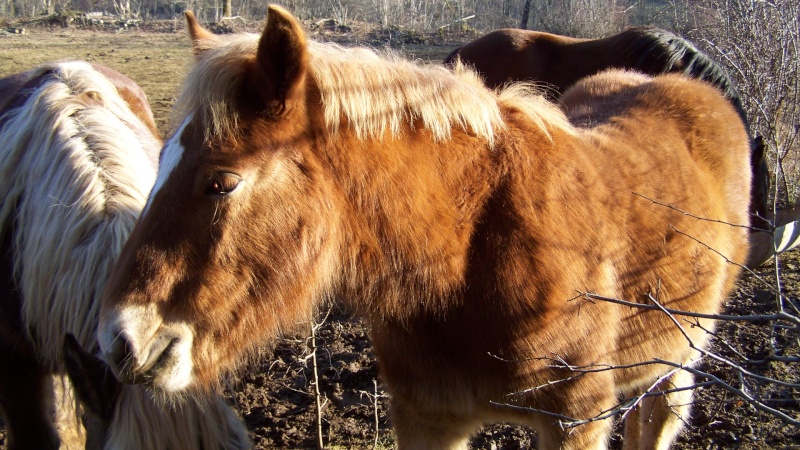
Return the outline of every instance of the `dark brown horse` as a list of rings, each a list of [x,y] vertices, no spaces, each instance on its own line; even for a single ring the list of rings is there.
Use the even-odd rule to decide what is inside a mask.
[[[243,448],[249,444],[245,428],[222,398],[194,399],[181,409],[165,406],[145,389],[109,385],[108,380],[91,378],[86,364],[73,366],[72,383],[66,378],[61,349],[65,333],[76,335],[75,344],[95,350],[100,294],[111,268],[141,211],[153,183],[161,144],[145,94],[132,80],[108,68],[77,61],[47,64],[0,80],[0,190],[0,233],[2,245],[0,324],[0,409],[8,432],[8,449],[104,448],[113,449],[160,448],[188,449],[209,448]],[[76,403],[74,385],[78,394],[94,394],[103,385],[112,387],[102,405],[85,395]],[[82,414],[94,410],[99,421]]]
[[[575,118],[586,113],[592,120],[576,128],[558,107],[521,84],[496,92],[486,88],[473,71],[420,65],[392,56],[309,41],[297,20],[280,8],[270,7],[263,35],[211,36],[189,18],[197,61],[176,104],[180,125],[163,149],[157,181],[143,214],[118,260],[103,296],[99,337],[102,350],[119,378],[177,396],[216,384],[219,374],[235,368],[242,357],[308,317],[325,299],[344,298],[368,321],[382,376],[391,394],[393,423],[400,448],[459,448],[482,424],[507,420],[537,428],[540,449],[605,449],[612,423],[594,418],[647,390],[666,391],[662,397],[644,397],[625,422],[627,448],[664,448],[672,441],[689,414],[692,376],[681,368],[699,358],[687,340],[702,348],[708,336],[701,327],[685,327],[685,337],[667,314],[584,299],[583,292],[707,313],[719,311],[739,272],[736,264],[747,256],[747,229],[728,224],[748,225],[749,155],[746,131],[734,108],[712,86],[678,75],[648,77],[618,71],[582,82],[570,96]],[[564,429],[555,416],[589,420],[579,427]],[[578,375],[570,368],[605,368]]]
[[[739,95],[724,68],[687,40],[671,32],[653,27],[633,27],[611,36],[599,39],[584,39],[519,29],[500,29],[487,34],[453,51],[443,62],[451,67],[459,60],[475,69],[489,87],[497,88],[514,81],[532,82],[540,86],[551,99],[556,100],[580,79],[611,68],[635,70],[647,74],[679,73],[705,81],[719,89],[735,108],[744,124],[749,128],[749,123]],[[754,227],[765,229],[770,226],[764,219],[771,216],[768,207],[770,182],[763,141],[759,138],[752,141],[751,158],[753,177],[751,197],[751,212],[757,219],[752,220]]]

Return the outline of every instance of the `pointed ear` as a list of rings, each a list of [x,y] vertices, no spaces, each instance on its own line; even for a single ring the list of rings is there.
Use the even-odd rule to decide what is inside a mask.
[[[121,388],[121,383],[115,378],[111,370],[106,363],[94,355],[84,350],[73,335],[66,334],[63,345],[63,356],[67,373],[70,380],[80,401],[92,412],[105,421],[111,421]]]
[[[192,12],[186,10],[184,14],[187,22],[187,28],[192,44],[193,51],[196,57],[201,56],[204,51],[209,48],[203,44],[203,41],[213,38],[214,35],[209,31],[202,27],[197,19]]]
[[[304,84],[308,61],[306,36],[301,25],[291,14],[279,7],[271,5],[268,11],[267,22],[259,42],[256,60],[254,87],[260,91],[262,98],[268,105],[277,107],[276,113],[282,113],[300,93]]]

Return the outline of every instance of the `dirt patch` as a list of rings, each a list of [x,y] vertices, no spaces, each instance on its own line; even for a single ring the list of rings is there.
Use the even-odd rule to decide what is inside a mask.
[[[153,24],[158,29],[139,28],[119,31],[62,29],[31,29],[24,35],[0,35],[0,77],[24,70],[46,61],[80,59],[102,63],[128,75],[139,83],[147,93],[162,132],[167,132],[169,112],[178,93],[179,85],[192,58],[181,22]],[[389,401],[379,380],[377,366],[364,325],[336,306],[317,334],[319,387],[323,398],[322,434],[326,445],[360,448],[370,447],[377,441],[379,448],[393,447],[394,439],[387,414]],[[315,447],[317,433],[313,379],[307,337],[299,335],[281,340],[272,355],[264,358],[230,386],[229,395],[249,427],[256,449]],[[760,449],[767,448],[800,448],[800,430],[758,410],[716,387],[698,390],[692,422],[674,447],[679,449],[720,448]],[[741,361],[740,353],[753,360],[742,367],[755,373],[794,383],[800,379],[797,363],[761,362],[777,348],[785,355],[798,356],[798,336],[795,330],[770,328],[764,323],[722,322],[713,345],[719,354]],[[363,31],[344,33],[335,25],[321,24],[322,30],[312,32],[318,39],[383,48],[391,47],[411,57],[427,61],[440,61],[458,44],[436,36],[420,41],[399,32],[383,32],[372,37]],[[767,314],[775,312],[774,269],[765,268],[744,276],[726,307],[726,312],[732,314]],[[799,417],[798,391],[789,387],[740,380],[734,372],[722,364],[708,362],[701,368],[794,417]],[[496,449],[531,448],[535,441],[534,433],[524,428],[496,425],[485,429],[472,440],[473,448]],[[791,299],[797,299],[800,288],[800,252],[787,255],[782,266],[783,289]],[[0,449],[6,449],[4,430],[0,429]],[[621,446],[617,435],[613,447]]]

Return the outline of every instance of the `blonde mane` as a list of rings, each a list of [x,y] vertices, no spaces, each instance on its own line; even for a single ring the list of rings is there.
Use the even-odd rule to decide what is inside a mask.
[[[231,449],[246,449],[252,446],[244,424],[219,395],[208,397],[188,397],[179,402],[166,403],[155,397],[153,392],[136,385],[123,385],[105,447],[106,449],[123,450],[154,449],[189,449],[208,450]]]
[[[344,120],[360,139],[397,136],[405,126],[413,127],[418,120],[439,142],[449,139],[454,126],[483,138],[492,146],[498,132],[504,130],[503,107],[520,110],[534,121],[545,134],[554,129],[572,130],[569,123],[557,106],[547,101],[533,85],[515,84],[496,92],[486,88],[477,74],[468,67],[458,64],[452,71],[442,66],[418,64],[391,53],[379,54],[367,48],[345,48],[335,44],[309,41],[309,73],[321,92],[326,125],[334,133],[339,130]],[[239,96],[247,71],[255,62],[259,36],[253,33],[222,38],[212,37],[202,41],[203,56],[187,77],[177,105],[175,123],[181,123],[183,118],[194,112],[200,117],[202,127],[217,136],[235,136],[240,126],[234,103]]]
[[[53,369],[60,367],[60,351],[65,333],[73,333],[85,348],[95,348],[100,293],[116,258],[134,225],[155,178],[155,169],[146,154],[159,151],[160,143],[131,111],[110,82],[85,62],[64,62],[41,67],[39,72],[50,79],[30,92],[28,100],[21,106],[8,112],[0,133],[0,160],[5,161],[0,170],[0,189],[4,194],[0,208],[0,229],[4,234],[15,230],[14,241],[16,275],[23,299],[23,318],[31,337],[40,349],[42,361]]]
[[[5,113],[0,128],[0,189],[4,193],[0,205],[0,233],[13,233],[15,277],[21,292],[23,321],[36,347],[41,364],[57,373],[63,369],[61,349],[65,333],[74,334],[83,348],[97,349],[96,329],[99,321],[100,295],[115,262],[145,204],[157,172],[151,159],[161,149],[161,142],[131,110],[108,79],[86,62],[63,62],[41,66],[30,78],[47,77],[43,83],[21,94],[29,96],[22,105]],[[219,396],[193,398],[181,407],[163,405],[143,386],[124,386],[103,448],[124,449],[153,448],[241,449],[250,446],[244,424]],[[83,448],[84,437],[72,388],[66,375],[55,375],[54,380],[56,421],[63,448]]]

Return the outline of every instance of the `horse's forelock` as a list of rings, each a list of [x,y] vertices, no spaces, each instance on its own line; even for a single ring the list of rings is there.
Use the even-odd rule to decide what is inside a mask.
[[[200,127],[206,132],[206,139],[215,136],[224,139],[238,135],[239,117],[236,104],[248,72],[254,60],[258,44],[258,34],[243,34],[233,36],[225,40],[214,40],[206,43],[208,47],[186,78],[174,110],[172,119],[174,129],[183,124],[187,116],[194,115]]]

